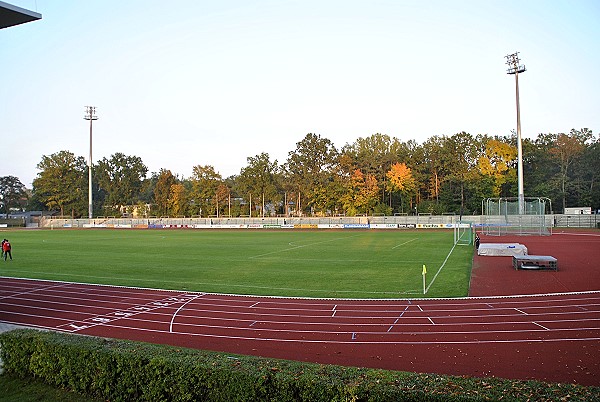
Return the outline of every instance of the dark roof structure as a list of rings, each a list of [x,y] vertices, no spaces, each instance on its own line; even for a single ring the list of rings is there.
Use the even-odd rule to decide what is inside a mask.
[[[6,28],[17,25],[41,19],[42,15],[36,12],[25,9],[0,1],[0,29]]]

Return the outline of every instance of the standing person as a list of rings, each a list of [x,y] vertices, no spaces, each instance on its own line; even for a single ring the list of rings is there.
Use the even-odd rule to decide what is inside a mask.
[[[478,250],[480,245],[480,239],[478,235],[476,234],[475,240],[475,244],[476,250]]]
[[[0,249],[1,253],[1,257],[0,258],[4,258],[4,245],[6,241],[7,243],[7,239],[3,239],[1,243]]]
[[[4,240],[2,243],[2,248],[4,256],[4,260],[6,261],[8,256],[10,256],[10,260],[12,260],[11,246],[10,242],[6,239],[4,239]]]

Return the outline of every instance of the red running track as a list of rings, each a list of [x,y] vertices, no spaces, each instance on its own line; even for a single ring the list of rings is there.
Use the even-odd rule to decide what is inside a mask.
[[[483,377],[490,376],[596,385],[600,385],[600,291],[515,297],[488,297],[434,300],[345,300],[250,297],[92,285],[1,277],[0,282],[0,322],[75,333],[136,340],[202,349],[323,363],[397,370]]]

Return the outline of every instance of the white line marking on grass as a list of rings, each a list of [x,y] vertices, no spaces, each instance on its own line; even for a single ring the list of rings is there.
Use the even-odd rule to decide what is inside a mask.
[[[180,310],[190,302],[202,296],[203,295],[195,295],[195,296],[184,303],[176,310],[171,319],[169,330],[170,333],[172,333],[173,323],[177,314],[178,314]]]
[[[534,324],[548,331],[550,331],[550,329],[542,325],[537,323],[538,322],[531,322]]]
[[[303,245],[296,246],[281,250],[278,250],[258,255],[247,257],[251,259],[258,258],[269,255],[281,253],[297,249],[314,245],[317,245],[335,241],[348,239],[351,238],[361,236],[358,234],[356,235],[336,238],[328,240],[318,242],[310,243]]]
[[[417,238],[413,238],[413,239],[407,241],[403,243],[397,245],[391,248],[394,249],[401,246],[409,243],[413,241],[417,240]]]
[[[425,293],[426,294],[435,281],[437,277],[445,265],[452,253],[456,246],[456,244],[453,245],[453,246],[446,257],[444,261],[438,270],[429,284],[426,288]]]

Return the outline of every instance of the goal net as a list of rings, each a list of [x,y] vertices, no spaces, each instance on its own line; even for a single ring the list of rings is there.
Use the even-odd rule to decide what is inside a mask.
[[[453,225],[454,233],[454,245],[472,245],[474,240],[473,231],[473,223],[471,222],[459,220]]]
[[[552,235],[552,230],[551,204],[550,200],[544,197],[528,197],[524,198],[522,208],[520,208],[518,198],[514,197],[508,198],[488,198],[482,202],[483,220],[484,220],[482,230],[486,235],[493,235],[497,236],[508,235]]]

